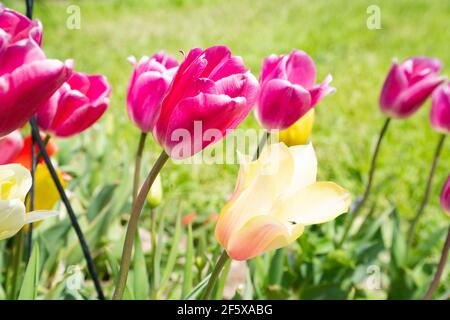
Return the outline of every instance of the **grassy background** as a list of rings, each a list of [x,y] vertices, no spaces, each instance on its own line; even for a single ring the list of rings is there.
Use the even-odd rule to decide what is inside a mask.
[[[316,124],[312,138],[319,157],[319,174],[321,179],[333,180],[352,191],[355,197],[362,192],[372,150],[384,118],[378,108],[379,93],[392,59],[396,57],[401,60],[413,55],[425,55],[439,57],[444,63],[444,75],[450,72],[450,29],[448,23],[450,16],[450,2],[423,0],[376,1],[381,10],[381,30],[369,30],[366,25],[368,7],[374,1],[230,0],[126,0],[66,1],[36,0],[35,15],[43,22],[45,30],[43,46],[48,56],[60,59],[74,58],[79,71],[106,74],[113,87],[110,109],[98,124],[83,136],[59,142],[62,150],[58,158],[66,170],[78,177],[90,171],[89,188],[83,188],[83,184],[74,187],[75,191],[88,196],[95,186],[118,181],[132,171],[132,161],[139,134],[128,119],[125,106],[125,95],[132,67],[125,61],[129,55],[149,55],[161,48],[175,55],[180,50],[219,44],[227,44],[236,55],[241,55],[255,75],[259,75],[262,59],[272,53],[287,53],[293,48],[305,50],[316,60],[320,80],[329,72],[334,76],[333,86],[338,89],[337,93],[324,99],[317,108]],[[428,121],[429,101],[417,114],[405,121],[394,121],[382,149],[375,184],[376,194],[371,200],[381,210],[395,203],[405,223],[414,213],[420,201],[438,136],[431,128]],[[192,166],[171,164],[165,171],[163,182],[166,193],[185,193],[185,212],[194,211],[202,215],[218,212],[234,187],[237,165]],[[419,227],[418,242],[436,228],[444,226],[450,221],[439,208],[438,195],[445,178],[450,172],[450,148],[447,144],[444,149],[435,179],[431,202]],[[66,29],[67,6],[74,3],[81,7],[81,30]],[[78,150],[88,151],[97,162],[90,164],[80,164]],[[152,142],[148,142],[147,169],[160,149]],[[437,261],[443,238],[428,257],[432,261]],[[6,0],[5,5],[23,10],[22,2]],[[258,127],[251,115],[242,127]]]

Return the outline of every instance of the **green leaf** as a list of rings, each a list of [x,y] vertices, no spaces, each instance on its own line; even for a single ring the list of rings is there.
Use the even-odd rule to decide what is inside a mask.
[[[282,280],[284,263],[285,254],[285,250],[282,248],[276,250],[271,260],[269,271],[269,278],[268,276],[269,285],[280,285]]]
[[[144,252],[143,252],[140,238],[139,233],[136,234],[135,247],[134,258],[133,262],[134,268],[134,294],[135,298],[139,300],[143,300],[147,299],[150,291],[148,278],[149,280],[146,264]]]
[[[39,277],[39,246],[37,242],[34,245],[32,253],[26,269],[22,285],[18,298],[20,300],[36,300],[37,296]]]
[[[187,300],[193,300],[197,298],[202,292],[203,290],[206,286],[211,276],[211,274],[208,274],[193,290],[182,299]]]
[[[176,262],[176,259],[178,255],[179,244],[181,237],[182,232],[181,215],[179,214],[177,218],[172,244],[167,261],[160,284],[158,291],[164,290],[164,288],[171,275]]]
[[[192,272],[194,252],[193,238],[192,231],[192,227],[189,223],[188,230],[188,235],[187,244],[186,257],[184,273],[184,278],[182,292],[182,296],[186,296],[191,289],[192,287],[193,279]]]

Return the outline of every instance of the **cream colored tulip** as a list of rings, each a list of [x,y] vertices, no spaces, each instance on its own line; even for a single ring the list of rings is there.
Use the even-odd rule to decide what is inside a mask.
[[[257,161],[249,161],[250,157],[241,156],[241,166],[235,191],[229,201],[221,211],[215,231],[217,240],[224,247],[231,258],[237,260],[246,260],[268,251],[289,245],[293,242],[303,233],[305,226],[327,222],[348,211],[351,201],[349,192],[332,182],[316,182],[317,170],[317,160],[312,144],[300,146],[288,147],[283,143],[278,143],[266,147]]]
[[[25,167],[17,164],[11,164],[9,165],[0,165],[0,240],[1,240],[11,237],[19,231],[21,230],[24,225],[56,215],[56,212],[40,211],[35,211],[27,213],[24,204],[25,198],[28,192],[31,187],[32,181],[30,173]]]

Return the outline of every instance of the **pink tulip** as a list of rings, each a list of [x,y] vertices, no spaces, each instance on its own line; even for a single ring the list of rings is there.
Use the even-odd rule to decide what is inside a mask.
[[[441,132],[446,134],[450,134],[450,83],[445,84],[434,91],[432,98],[432,104],[430,116],[430,120],[433,127],[436,131]]]
[[[132,56],[129,61],[134,65],[134,69],[128,90],[127,101],[127,111],[132,121],[144,132],[151,132],[155,124],[161,105],[162,100],[167,91],[178,66],[178,62],[175,58],[161,51],[151,57],[142,57],[138,64]]]
[[[111,88],[106,78],[101,75],[90,75],[82,73],[74,72],[67,82],[37,111],[37,120],[38,124],[43,130],[61,137],[68,137],[79,133],[85,130],[91,126],[101,117],[108,107]]]
[[[258,85],[257,81],[244,65],[241,57],[231,55],[230,50],[224,46],[215,46],[204,50],[197,48],[191,50],[177,71],[159,110],[153,131],[155,138],[171,157],[181,159],[191,156],[211,144],[219,141],[228,133],[239,125],[248,114],[255,101],[258,90]],[[215,137],[205,137],[211,134]]]
[[[19,131],[17,130],[12,132],[8,135],[0,139],[0,165],[8,164],[12,162],[21,152],[24,145],[23,139]]]
[[[71,73],[70,66],[59,61],[46,59],[45,55],[42,50],[35,41],[30,38],[23,39],[17,42],[11,42],[15,34],[9,34],[4,29],[0,29],[0,137],[6,135],[24,125],[34,114],[39,107],[48,100],[59,87],[67,80]]]
[[[271,55],[264,60],[260,79],[261,89],[256,110],[257,117],[263,126],[268,130],[275,129],[286,129],[292,125],[316,105],[325,96],[335,92],[335,88],[328,86],[332,79],[329,74],[321,84],[316,84],[316,69],[314,61],[305,52],[293,49],[290,54],[281,56]]]
[[[43,28],[40,22],[36,20],[31,20],[25,16],[13,10],[7,8],[0,4],[0,29],[2,29],[11,36],[10,43],[15,43],[21,40],[31,38],[39,45],[41,45]]]
[[[399,64],[395,61],[384,83],[380,98],[380,102],[381,110],[390,117],[402,119],[410,116],[417,111],[420,107],[432,93],[445,79],[438,74],[442,66],[440,61],[436,59],[424,57],[413,57]]]
[[[450,215],[450,175],[449,175],[446,181],[442,190],[440,199],[441,205],[445,212],[449,215]]]

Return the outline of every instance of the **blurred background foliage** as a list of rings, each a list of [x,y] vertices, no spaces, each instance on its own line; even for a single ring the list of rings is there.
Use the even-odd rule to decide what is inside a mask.
[[[381,10],[381,30],[369,30],[366,25],[368,7],[374,1],[238,0],[111,0],[81,1],[35,0],[35,15],[45,26],[43,46],[49,57],[61,59],[74,58],[77,71],[106,74],[113,87],[110,107],[105,116],[92,128],[78,137],[57,141],[60,149],[57,158],[61,168],[73,177],[69,187],[72,201],[92,249],[106,292],[110,297],[118,267],[125,230],[124,226],[130,210],[134,155],[140,133],[130,122],[126,113],[125,98],[132,67],[126,60],[129,55],[142,56],[163,49],[181,58],[180,50],[222,44],[228,45],[236,55],[241,55],[250,69],[258,76],[263,58],[272,53],[287,53],[293,48],[306,50],[316,62],[320,79],[331,72],[338,92],[319,103],[312,140],[319,156],[319,180],[332,180],[350,190],[355,198],[362,193],[371,155],[383,118],[378,108],[378,97],[386,74],[394,57],[401,60],[413,55],[436,56],[444,62],[444,75],[450,71],[449,28],[450,2],[435,0],[376,1]],[[220,284],[216,296],[223,292],[227,298],[340,299],[421,298],[424,294],[434,273],[449,221],[439,207],[438,195],[445,178],[450,172],[450,146],[445,146],[434,182],[431,201],[417,229],[413,250],[406,250],[406,229],[420,202],[438,135],[431,130],[428,119],[429,107],[428,103],[409,120],[394,122],[383,145],[373,194],[347,242],[338,250],[336,243],[342,231],[343,217],[325,225],[310,227],[293,246],[252,260],[248,263],[234,263],[227,267],[230,282]],[[164,202],[155,212],[159,222],[158,237],[160,245],[154,262],[150,248],[150,207],[146,208],[141,218],[140,245],[136,247],[132,273],[128,283],[127,298],[185,298],[207,274],[220,251],[213,235],[214,225],[210,216],[218,213],[233,189],[239,165],[183,165],[170,163],[163,171]],[[72,285],[77,274],[72,267],[78,265],[85,272],[84,261],[68,217],[55,221],[46,221],[37,231],[41,269],[38,297],[53,299],[63,298],[84,299],[95,297],[91,280],[81,278],[81,288]],[[66,27],[67,7],[74,4],[81,8],[81,30],[71,30]],[[161,149],[148,138],[143,172],[147,172]],[[436,297],[445,298],[450,294],[450,273],[447,267]],[[4,268],[10,258],[7,243],[1,242],[0,268]],[[180,221],[188,213],[196,213],[191,230]],[[3,4],[24,12],[23,1],[7,0]],[[243,124],[242,128],[259,128],[252,114]]]

